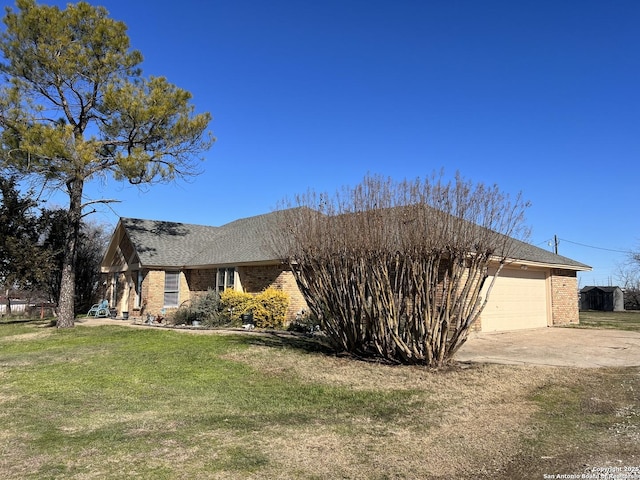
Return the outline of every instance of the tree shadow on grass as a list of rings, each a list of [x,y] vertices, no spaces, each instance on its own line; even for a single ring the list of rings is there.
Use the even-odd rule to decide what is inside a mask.
[[[237,343],[245,345],[258,346],[273,348],[297,350],[308,353],[319,353],[327,355],[337,355],[338,353],[329,343],[327,340],[321,339],[318,335],[310,336],[306,335],[280,331],[261,331],[236,336]]]
[[[375,354],[366,355],[335,349],[328,339],[321,334],[312,335],[282,331],[251,331],[235,336],[235,342],[240,345],[260,346],[264,347],[295,350],[311,354],[318,354],[351,359],[358,362],[391,366],[411,366],[425,369],[432,372],[447,373],[474,368],[480,368],[480,364],[471,364],[467,362],[460,362],[453,359],[445,365],[436,368],[418,364],[404,364],[392,361]]]
[[[300,351],[307,353],[316,353],[329,356],[341,357],[363,362],[395,366],[400,365],[398,362],[392,362],[378,355],[373,354],[369,355],[359,355],[358,353],[339,350],[333,347],[328,339],[320,334],[311,335],[292,332],[276,331],[262,331],[258,332],[251,332],[246,335],[239,335],[237,340],[239,344],[275,348],[283,348]]]
[[[29,317],[25,318],[8,316],[0,319],[0,325],[5,325],[28,324],[40,327],[44,326],[48,326],[52,321],[51,319],[34,319]]]

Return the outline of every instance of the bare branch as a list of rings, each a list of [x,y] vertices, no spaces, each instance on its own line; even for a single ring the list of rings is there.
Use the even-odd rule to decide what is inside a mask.
[[[283,257],[287,259],[312,312],[320,318],[329,337],[337,348],[362,356],[376,356],[391,362],[412,363],[440,366],[445,364],[466,340],[469,330],[482,312],[496,277],[514,248],[511,234],[522,231],[523,212],[527,205],[518,196],[513,202],[496,188],[468,182],[457,176],[454,182],[446,182],[435,176],[427,180],[397,182],[379,177],[367,177],[356,187],[343,189],[332,196],[310,192],[297,198],[284,213],[281,235],[274,240]],[[496,272],[488,287],[484,289],[491,263],[496,265]]]

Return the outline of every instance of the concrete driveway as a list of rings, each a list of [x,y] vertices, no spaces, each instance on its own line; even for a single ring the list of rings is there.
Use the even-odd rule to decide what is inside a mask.
[[[582,329],[553,327],[518,331],[472,334],[456,355],[457,361],[489,363],[564,366],[590,368],[600,367],[640,366],[640,333],[615,330]]]

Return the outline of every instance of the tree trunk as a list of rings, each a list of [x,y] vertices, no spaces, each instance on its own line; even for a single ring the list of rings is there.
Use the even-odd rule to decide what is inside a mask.
[[[68,181],[67,185],[70,199],[65,237],[64,253],[62,271],[62,275],[58,302],[59,314],[57,321],[57,328],[64,328],[74,327],[75,311],[75,264],[77,245],[81,219],[82,203],[83,181],[79,179]]]

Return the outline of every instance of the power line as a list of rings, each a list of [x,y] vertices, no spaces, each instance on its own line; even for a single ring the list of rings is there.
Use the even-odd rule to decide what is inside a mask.
[[[572,241],[567,239],[559,238],[559,240],[576,245],[580,246],[594,249],[607,251],[619,253],[630,254],[635,253],[629,250],[620,250],[601,247],[594,246]]]

